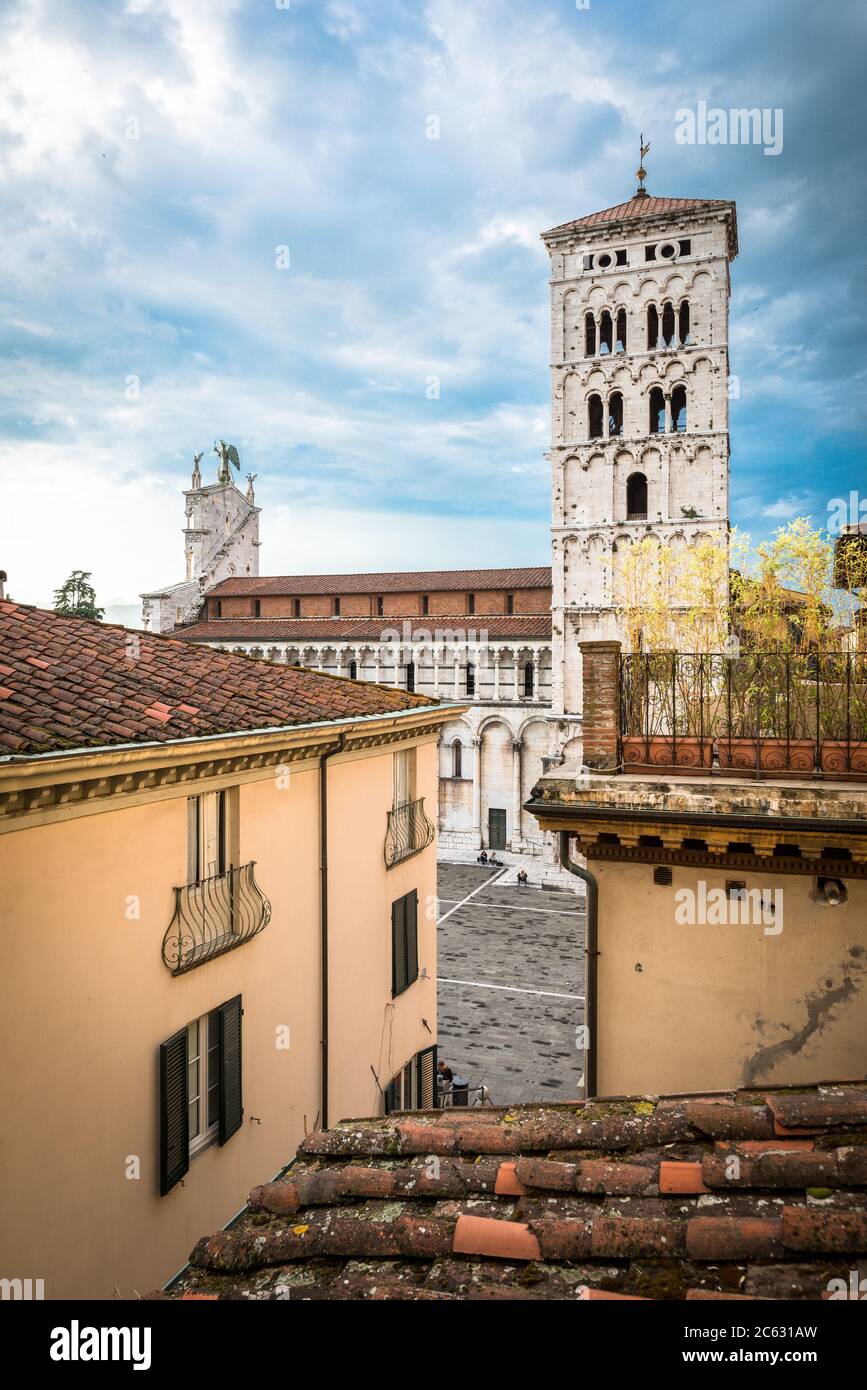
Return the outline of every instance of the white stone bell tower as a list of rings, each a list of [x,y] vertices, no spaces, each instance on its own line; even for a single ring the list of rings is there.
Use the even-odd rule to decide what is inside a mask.
[[[150,631],[166,632],[195,618],[207,591],[222,580],[234,577],[258,576],[259,571],[259,509],[255,504],[253,485],[256,475],[248,475],[246,494],[241,492],[231,479],[231,467],[223,460],[216,483],[203,486],[199,465],[202,455],[196,454],[190,488],[185,490],[185,515],[184,540],[186,573],[183,581],[143,595],[143,626]]]
[[[616,552],[650,535],[675,552],[709,536],[727,547],[729,447],[728,422],[729,378],[728,348],[729,264],[737,253],[736,207],[731,201],[651,197],[641,184],[630,201],[560,226],[542,234],[551,259],[553,682],[551,755],[580,756],[583,697],[579,642],[620,638],[612,591]]]

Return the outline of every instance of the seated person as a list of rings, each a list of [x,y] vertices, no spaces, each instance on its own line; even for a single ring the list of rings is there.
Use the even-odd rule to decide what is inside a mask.
[[[520,886],[526,886],[528,882],[528,876],[526,871],[522,867],[517,874],[517,881]]]
[[[478,857],[477,862],[485,864],[488,863],[488,857],[486,852],[483,848]]]

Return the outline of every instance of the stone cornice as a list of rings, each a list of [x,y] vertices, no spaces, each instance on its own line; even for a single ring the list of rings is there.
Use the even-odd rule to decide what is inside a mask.
[[[192,794],[212,786],[267,777],[279,766],[316,761],[344,734],[344,755],[427,737],[437,737],[442,725],[464,709],[463,705],[448,705],[439,710],[427,707],[399,715],[383,715],[371,720],[281,729],[142,747],[109,748],[40,758],[13,760],[0,765],[0,833],[54,820],[118,809],[122,806]]]

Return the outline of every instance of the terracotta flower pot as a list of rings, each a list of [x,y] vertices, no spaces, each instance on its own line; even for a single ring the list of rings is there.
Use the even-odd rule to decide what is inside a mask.
[[[712,763],[712,741],[690,737],[673,739],[669,736],[652,736],[648,739],[638,735],[627,735],[622,739],[623,761],[625,766],[680,767],[710,767]]]
[[[848,772],[867,773],[867,742],[860,741],[849,744],[842,740],[822,740],[820,753],[822,772],[844,774]]]
[[[744,770],[754,770],[759,764],[763,770],[810,773],[814,770],[815,758],[815,746],[812,740],[790,740],[771,738],[758,741],[750,738],[722,738],[717,742],[720,767]]]

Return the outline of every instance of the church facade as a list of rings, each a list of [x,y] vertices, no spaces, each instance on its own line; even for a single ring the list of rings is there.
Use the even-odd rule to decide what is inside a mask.
[[[653,198],[640,187],[630,201],[559,226],[542,235],[551,260],[551,380],[552,566],[548,567],[351,575],[259,576],[258,519],[250,474],[246,494],[235,488],[224,444],[217,484],[203,486],[197,458],[186,498],[185,581],[144,595],[144,626],[229,651],[454,699],[470,707],[443,729],[440,745],[440,845],[447,850],[492,847],[541,854],[545,840],[535,818],[523,809],[540,774],[559,763],[581,765],[583,693],[580,643],[622,639],[616,592],[617,557],[646,537],[669,549],[672,558],[703,539],[728,547],[729,399],[732,389],[728,357],[729,264],[737,253],[736,209],[731,201]]]

